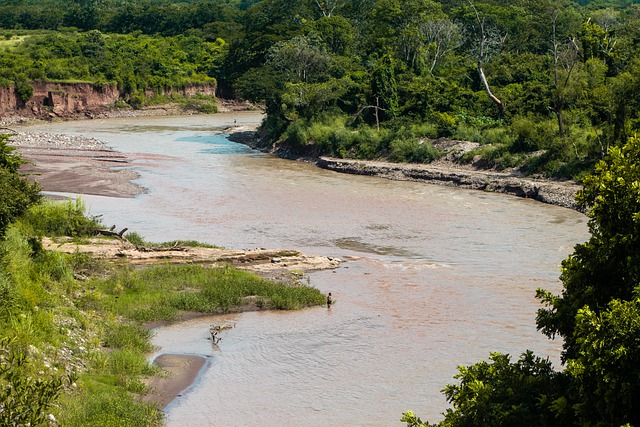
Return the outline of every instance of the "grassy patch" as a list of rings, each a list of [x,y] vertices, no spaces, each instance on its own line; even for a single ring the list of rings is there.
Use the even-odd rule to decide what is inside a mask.
[[[297,309],[308,306],[322,304],[324,297],[316,289],[304,286],[285,286],[265,279],[251,273],[227,267],[209,268],[194,264],[178,265],[167,264],[148,267],[144,269],[123,268],[116,274],[106,279],[92,280],[89,284],[93,291],[86,293],[77,304],[86,309],[106,309],[117,315],[122,316],[141,322],[175,320],[181,311],[193,311],[207,313],[221,313],[240,310],[244,304],[243,298],[249,296],[259,296],[264,308],[279,309]]]
[[[140,325],[149,321],[168,321],[179,319],[181,312],[219,313],[245,310],[248,304],[253,308],[276,309],[295,309],[324,303],[324,296],[316,289],[293,282],[281,284],[230,267],[206,268],[200,265],[157,265],[141,268],[126,264],[112,264],[81,253],[63,254],[44,250],[39,236],[48,233],[59,234],[67,230],[78,236],[90,234],[97,223],[80,215],[84,208],[79,202],[48,203],[34,207],[22,220],[8,228],[0,245],[0,338],[23,363],[0,368],[0,390],[21,390],[21,400],[4,399],[2,404],[10,410],[17,409],[38,415],[32,425],[39,424],[51,414],[64,426],[159,426],[163,415],[153,407],[142,403],[136,396],[147,391],[144,378],[156,374],[156,369],[148,363],[146,356],[152,349],[149,331]],[[202,245],[196,242],[173,241],[163,245]],[[5,363],[7,354],[0,344],[0,363]]]

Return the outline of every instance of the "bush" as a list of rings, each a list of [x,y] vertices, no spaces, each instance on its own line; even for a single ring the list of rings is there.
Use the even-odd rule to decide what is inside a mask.
[[[426,141],[420,141],[416,139],[394,139],[391,143],[389,158],[392,161],[397,162],[420,163],[428,163],[432,161],[437,157],[437,153],[430,142]]]
[[[146,244],[143,237],[139,234],[136,232],[130,232],[124,235],[124,237],[131,243],[138,246],[142,246]]]
[[[26,102],[33,96],[34,90],[33,86],[24,80],[19,80],[15,82],[15,89],[18,96],[23,102]]]
[[[302,125],[298,119],[292,123],[288,126],[284,136],[286,140],[295,146],[300,147],[306,145],[308,141],[308,137],[304,128],[305,126]]]
[[[514,139],[510,146],[509,150],[513,153],[532,152],[549,147],[550,143],[557,139],[556,131],[552,122],[548,121],[536,122],[530,119],[521,117],[513,120],[511,127],[511,131]]]
[[[86,208],[81,199],[77,199],[64,202],[44,201],[43,203],[35,205],[28,211],[21,221],[26,231],[37,235],[81,237],[87,237],[95,235],[97,230],[102,226],[96,218],[90,218],[85,215]]]
[[[106,335],[104,339],[104,346],[113,349],[134,349],[146,353],[152,352],[153,348],[149,341],[152,334],[150,330],[134,324],[121,323],[123,324],[116,324],[106,330]]]
[[[432,120],[436,127],[438,137],[448,137],[452,136],[456,129],[458,125],[458,120],[453,116],[447,113],[441,112],[436,112],[432,114]]]

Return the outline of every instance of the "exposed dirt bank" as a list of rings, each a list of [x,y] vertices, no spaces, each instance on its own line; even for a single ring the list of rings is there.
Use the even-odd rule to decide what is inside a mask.
[[[319,167],[339,172],[382,177],[388,179],[423,182],[433,184],[495,192],[533,199],[539,201],[576,210],[580,209],[575,201],[575,194],[581,187],[575,183],[525,178],[516,173],[504,173],[487,170],[469,170],[450,165],[434,166],[430,164],[401,164],[373,161],[347,160],[322,157],[315,162]]]
[[[523,176],[518,170],[500,171],[483,167],[481,163],[463,164],[456,161],[464,154],[477,147],[477,143],[450,140],[442,138],[434,142],[434,147],[446,153],[443,157],[430,164],[414,164],[364,160],[340,159],[316,156],[312,146],[310,154],[290,149],[284,145],[273,145],[265,143],[257,132],[243,131],[230,135],[231,140],[248,145],[256,149],[274,154],[283,158],[299,160],[313,163],[322,168],[337,172],[380,177],[388,179],[410,181],[495,192],[533,199],[538,201],[580,211],[574,197],[581,186],[572,181],[563,181],[542,179]]]
[[[97,237],[78,244],[69,238],[43,239],[43,245],[46,249],[69,253],[79,252],[92,254],[95,258],[110,260],[125,260],[133,264],[176,263],[200,263],[206,265],[224,265],[231,264],[236,268],[248,270],[263,274],[270,274],[284,271],[301,272],[323,269],[330,269],[338,267],[342,261],[337,258],[307,255],[295,250],[254,249],[250,250],[238,250],[218,248],[182,246],[177,245],[173,247],[145,247],[137,246],[125,240],[107,237]]]
[[[22,100],[13,86],[0,87],[0,124],[16,123],[34,119],[74,118],[72,119],[87,118],[112,117],[118,114],[147,110],[118,109],[114,107],[122,96],[117,87],[110,85],[96,85],[89,83],[70,83],[30,82],[34,92],[28,99]],[[192,97],[196,95],[214,96],[216,91],[216,84],[193,84],[182,88],[166,89],[161,94],[171,97],[175,95],[186,97]],[[156,116],[162,114],[162,108],[152,107]],[[150,90],[146,90],[145,95],[149,98],[157,94]]]

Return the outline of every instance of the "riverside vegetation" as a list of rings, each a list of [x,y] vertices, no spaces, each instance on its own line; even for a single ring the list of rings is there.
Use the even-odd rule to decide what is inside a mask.
[[[117,85],[123,95],[121,102],[136,107],[149,101],[144,90],[184,85],[196,81],[215,79],[221,93],[265,104],[267,117],[262,130],[268,141],[298,154],[427,162],[440,155],[429,141],[442,137],[478,141],[481,147],[461,159],[484,167],[519,168],[520,172],[585,181],[578,200],[589,215],[592,237],[563,263],[561,277],[565,289],[558,297],[540,289],[538,296],[545,305],[539,312],[537,327],[548,336],[564,338],[563,371],[553,370],[549,363],[526,351],[515,363],[508,355],[492,355],[489,361],[461,368],[457,384],[444,388],[451,405],[441,425],[640,425],[639,318],[639,220],[640,98],[640,5],[631,0],[519,0],[506,2],[495,0],[434,1],[430,0],[194,0],[175,1],[45,0],[0,2],[0,24],[4,37],[0,54],[0,76],[4,85],[12,85],[23,100],[31,96],[31,81],[78,81]],[[0,225],[6,227],[2,285],[8,301],[25,301],[29,310],[16,317],[3,308],[2,316],[13,321],[10,329],[38,334],[34,321],[49,325],[47,340],[67,337],[41,319],[49,315],[34,308],[51,298],[49,283],[68,289],[62,255],[40,254],[36,241],[25,238],[12,222],[38,194],[10,173],[2,172],[0,183],[20,198],[3,198]],[[4,342],[3,366],[22,366],[13,390],[42,390],[40,402],[52,402],[62,386],[61,379],[35,384],[29,375],[41,367],[17,362],[29,349]],[[84,400],[103,399],[101,406],[121,410],[123,416],[135,413],[125,390],[138,388],[140,383],[116,371],[103,374],[115,385],[103,393],[87,394]],[[425,424],[412,412],[403,417],[410,426]],[[41,281],[23,290],[16,278]],[[88,387],[106,387],[106,381],[86,382]],[[117,300],[96,285],[96,294]],[[93,323],[80,318],[79,323],[88,331]],[[125,348],[112,354],[129,354]]]
[[[41,236],[70,236],[81,242],[102,227],[96,219],[87,217],[81,201],[54,202],[41,200],[37,184],[30,184],[16,172],[21,161],[6,144],[4,135],[0,140],[0,221],[0,332],[0,426],[57,424],[72,426],[148,426],[161,424],[162,414],[156,407],[144,403],[137,397],[149,391],[142,379],[160,372],[145,359],[151,349],[150,330],[143,326],[148,322],[168,322],[178,320],[184,312],[219,313],[241,309],[247,296],[251,296],[251,303],[266,309],[296,309],[324,303],[324,297],[317,289],[295,283],[277,283],[231,267],[206,268],[198,264],[176,265],[156,265],[146,268],[134,267],[124,262],[108,262],[79,252],[68,254],[43,249]],[[140,241],[140,235],[132,234],[131,239]]]
[[[13,86],[23,101],[31,98],[33,81],[65,82],[78,81],[117,86],[122,98],[117,105],[137,108],[149,102],[164,102],[169,89],[200,83],[215,83],[222,96],[242,98],[265,105],[267,116],[262,132],[268,140],[302,155],[321,155],[406,162],[429,162],[441,154],[430,142],[441,137],[479,142],[481,146],[459,160],[484,167],[518,168],[521,173],[580,180],[614,146],[620,146],[640,128],[640,6],[632,0],[520,0],[507,2],[495,0],[355,0],[43,0],[14,0],[0,4],[0,85]],[[215,108],[211,100],[204,100],[202,110]]]

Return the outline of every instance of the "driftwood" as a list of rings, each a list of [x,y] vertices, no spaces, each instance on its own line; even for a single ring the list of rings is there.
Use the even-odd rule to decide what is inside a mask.
[[[152,252],[175,251],[188,251],[188,248],[181,246],[180,247],[177,241],[170,247],[162,246],[157,246],[153,247],[143,246],[136,245],[136,249],[142,252]]]
[[[235,326],[235,322],[234,324],[224,323],[226,324],[212,324],[210,327],[211,341],[212,339],[213,344],[217,345],[222,339],[217,335],[221,332],[225,330],[233,328]]]
[[[157,252],[180,251],[188,251],[188,247],[179,246],[179,242],[176,241],[172,246],[154,246],[134,245],[136,249],[141,252]],[[126,227],[120,231],[116,231],[116,225],[112,225],[109,229],[99,229],[95,234],[105,236],[115,237],[127,243],[131,243],[124,235],[128,228]]]
[[[114,231],[115,229],[115,225],[108,229],[103,229],[97,230],[96,234],[98,235],[102,235],[107,236],[116,237],[122,240],[129,241],[124,237],[124,233],[129,229],[126,227],[119,232]]]

